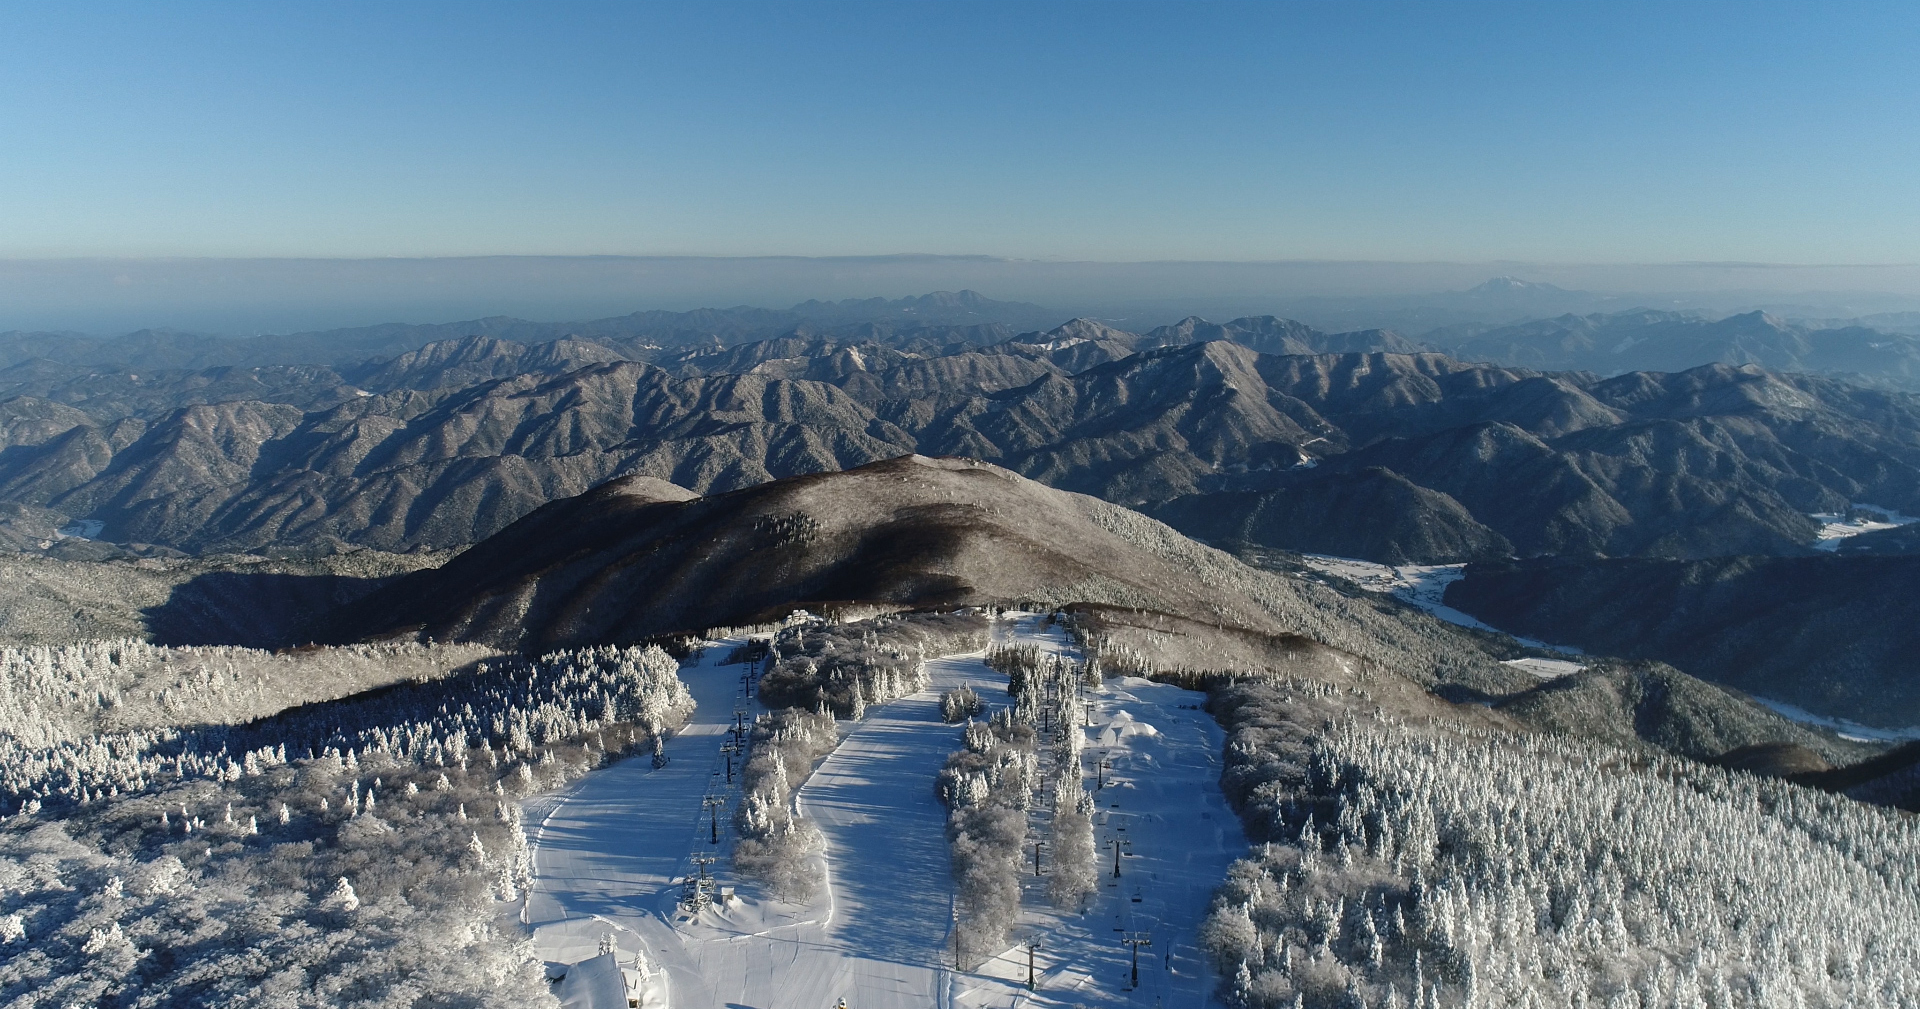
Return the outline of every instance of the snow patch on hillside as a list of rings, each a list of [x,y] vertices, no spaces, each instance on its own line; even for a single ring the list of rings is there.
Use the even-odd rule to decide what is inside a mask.
[[[1499,633],[1506,633],[1443,603],[1447,586],[1465,577],[1465,564],[1437,565],[1388,565],[1356,559],[1304,553],[1302,560],[1309,567],[1319,572],[1348,580],[1364,590],[1390,595],[1425,611],[1439,619],[1460,626]],[[1557,645],[1513,635],[1524,646],[1550,650],[1570,655],[1584,655],[1581,649],[1571,646]]]
[[[97,538],[104,529],[104,522],[100,520],[88,519],[81,519],[61,528],[53,534],[56,539],[71,539],[93,540]]]
[[[1854,503],[1846,513],[1815,513],[1810,516],[1821,524],[1815,549],[1834,552],[1845,539],[1865,533],[1895,528],[1920,521],[1920,517],[1908,516],[1895,510],[1864,503]]]
[[[1845,738],[1865,742],[1898,742],[1920,739],[1920,726],[1888,729],[1870,726],[1844,719],[1820,715],[1788,703],[1751,694],[1754,700],[1783,717],[1796,722],[1830,729]]]
[[[1527,657],[1517,659],[1505,660],[1502,664],[1520,669],[1544,680],[1551,680],[1581,672],[1587,667],[1582,664],[1566,660]]]

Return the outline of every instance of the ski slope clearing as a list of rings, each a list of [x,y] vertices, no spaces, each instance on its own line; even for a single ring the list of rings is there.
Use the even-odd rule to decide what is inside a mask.
[[[848,726],[843,740],[798,793],[800,812],[816,821],[826,839],[827,886],[820,913],[792,927],[726,936],[717,931],[690,948],[721,1005],[768,1009],[816,1009],[842,999],[861,1009],[904,1009],[946,1004],[951,985],[944,957],[949,917],[949,859],[944,831],[946,813],[935,797],[934,780],[948,753],[960,745],[960,728],[943,723],[938,710],[939,694],[966,684],[983,693],[1004,687],[1004,678],[985,666],[983,651],[928,661],[929,689],[868,710],[866,718]]]
[[[665,967],[653,1009],[664,1009],[668,991],[679,1006],[718,1006],[671,923],[682,880],[692,869],[692,853],[711,849],[704,797],[726,787],[722,748],[742,697],[741,666],[723,664],[736,640],[713,644],[680,671],[698,706],[685,727],[664,746],[668,764],[657,769],[645,758],[632,759],[589,774],[569,790],[528,803],[525,811],[534,852],[534,881],[523,916],[534,929],[535,953],[553,965],[575,964],[598,955],[602,941],[611,933],[618,961]]]
[[[1217,983],[1197,942],[1198,930],[1231,861],[1246,854],[1247,843],[1239,821],[1218,786],[1224,733],[1201,707],[1205,695],[1134,677],[1113,679],[1091,692],[1085,754],[1088,785],[1096,804],[1095,838],[1101,858],[1100,889],[1082,914],[1062,913],[1046,904],[1044,877],[1028,876],[1022,902],[1025,939],[1036,941],[1037,991],[1024,992],[1028,961],[1024,944],[1001,953],[983,972],[1001,980],[998,986],[963,976],[952,1005],[974,1007],[1030,1005],[1056,1007],[1211,1006]],[[1132,985],[1133,956],[1128,937],[1148,940],[1138,951],[1138,987]],[[1012,999],[1006,997],[1009,982],[1017,988]]]
[[[843,740],[798,793],[799,808],[824,834],[827,886],[808,904],[787,904],[732,875],[726,811],[719,816],[719,845],[702,799],[729,793],[721,748],[736,709],[761,710],[741,693],[741,667],[722,664],[735,641],[714,644],[681,672],[700,706],[685,730],[668,743],[666,768],[638,758],[592,774],[568,792],[528,806],[536,879],[526,910],[538,953],[558,971],[595,958],[608,941],[631,986],[641,981],[634,963],[658,966],[652,979],[629,989],[653,1009],[824,1009],[843,997],[852,1009],[922,1009],[929,1007],[1204,1005],[1218,980],[1207,976],[1194,938],[1211,893],[1246,842],[1217,785],[1223,736],[1195,693],[1131,678],[1088,690],[1086,785],[1099,802],[1097,837],[1108,860],[1119,841],[1122,877],[1103,869],[1101,891],[1082,914],[1062,915],[1045,901],[1045,877],[1028,877],[1018,936],[1038,940],[1039,991],[1027,992],[1025,947],[1008,950],[976,972],[955,973],[951,953],[951,878],[944,809],[935,795],[934,781],[948,754],[961,746],[961,729],[940,720],[940,694],[967,684],[995,705],[1007,704],[1006,678],[984,665],[984,652],[930,659],[927,690],[869,709],[863,721],[842,723]],[[695,851],[718,854],[711,871],[736,898],[691,915],[677,905]],[[1014,614],[994,622],[993,638],[1073,655],[1065,636],[1033,615]],[[1141,948],[1140,987],[1133,990],[1128,949],[1116,929],[1152,933],[1153,946]],[[575,1005],[597,1008],[604,985],[566,985]]]
[[[835,912],[829,933],[840,947],[884,960],[939,967],[947,936],[948,854],[944,831],[947,814],[931,786],[947,755],[959,745],[957,730],[945,724],[939,713],[939,694],[966,685],[983,694],[1003,693],[1005,679],[986,667],[978,654],[941,658],[928,663],[930,689],[870,711],[801,791],[801,810],[819,825],[827,838]]]

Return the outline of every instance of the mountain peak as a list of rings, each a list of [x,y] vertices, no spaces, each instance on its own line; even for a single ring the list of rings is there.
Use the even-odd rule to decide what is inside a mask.
[[[1554,285],[1527,281],[1508,275],[1503,275],[1488,280],[1466,292],[1472,294],[1540,293],[1564,293],[1564,290]]]
[[[851,469],[778,480],[723,494],[674,500],[686,491],[657,481],[625,480],[546,506],[402,588],[338,614],[338,629],[352,637],[400,631],[547,649],[557,642],[628,641],[719,621],[738,624],[778,618],[798,606],[820,611],[851,602],[947,607],[1026,599],[1138,605],[1271,631],[1282,629],[1275,610],[1295,605],[1288,589],[1266,601],[1213,571],[1222,565],[1246,584],[1278,584],[1202,553],[1172,531],[1094,499],[1050,488],[997,466],[963,458],[905,455]]]

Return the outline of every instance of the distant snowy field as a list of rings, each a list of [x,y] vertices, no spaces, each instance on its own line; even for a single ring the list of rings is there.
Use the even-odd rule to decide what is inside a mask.
[[[1571,661],[1530,657],[1506,660],[1502,664],[1520,669],[1544,680],[1548,680],[1578,673],[1585,669],[1585,665]]]
[[[1365,590],[1391,595],[1457,625],[1504,633],[1440,602],[1448,585],[1464,577],[1464,565],[1414,565],[1390,566],[1361,560],[1320,555],[1302,555],[1305,563],[1315,570],[1349,580]],[[1749,694],[1756,701],[1791,721],[1826,728],[1855,741],[1900,741],[1920,739],[1920,726],[1897,729],[1883,729],[1819,715],[1787,703]],[[1846,536],[1913,523],[1919,519],[1867,505],[1859,505],[1855,508],[1886,514],[1890,522],[1847,522],[1844,515],[1814,515],[1830,523],[1823,527],[1821,549],[1834,549]],[[1547,681],[1582,671],[1586,665],[1570,660],[1529,657],[1504,662]],[[1582,656],[1581,649],[1514,636],[1523,645],[1551,650],[1570,656]]]
[[[1920,739],[1920,726],[1890,729],[1868,726],[1848,720],[1819,715],[1788,703],[1750,694],[1755,700],[1781,716],[1797,722],[1818,726],[1832,730],[1843,737],[1858,741],[1879,742],[1895,742]]]
[[[800,791],[798,802],[826,836],[827,887],[805,906],[782,903],[735,878],[728,864],[730,807],[720,812],[718,846],[703,798],[738,798],[727,784],[722,744],[737,709],[749,717],[763,709],[741,694],[741,667],[720,664],[737,640],[715,643],[680,672],[700,704],[690,724],[668,744],[666,768],[637,758],[591,774],[565,793],[529,802],[536,880],[525,910],[537,951],[557,972],[593,959],[558,990],[570,1006],[627,1005],[610,984],[589,983],[611,970],[598,951],[610,940],[633,993],[652,1009],[829,1009],[842,997],[852,1009],[979,1009],[1010,1006],[1207,1006],[1217,982],[1203,966],[1195,936],[1211,895],[1247,842],[1217,783],[1223,735],[1195,692],[1132,678],[1110,680],[1091,697],[1085,778],[1098,804],[1096,840],[1105,859],[1101,890],[1083,915],[1062,915],[1045,902],[1043,878],[1028,876],[1018,944],[973,973],[953,971],[949,932],[951,880],[944,811],[934,794],[935,777],[949,753],[961,747],[960,728],[940,721],[937,698],[964,683],[1004,705],[1006,678],[984,665],[984,651],[929,660],[930,689],[868,710],[863,721],[842,721],[843,740]],[[721,885],[740,888],[735,902],[690,916],[676,904],[695,853],[711,852]],[[1072,654],[1064,635],[1032,615],[1010,614],[994,623],[993,638]],[[1150,932],[1152,945],[1140,951],[1140,988],[1132,991],[1124,932]],[[1028,939],[1037,941],[1038,991],[1026,990]],[[1113,841],[1119,841],[1121,876],[1112,878]]]
[[[1855,503],[1848,513],[1815,513],[1810,516],[1821,524],[1815,549],[1834,551],[1847,539],[1864,533],[1890,529],[1918,522],[1920,518],[1905,515],[1897,511],[1869,504]],[[1886,521],[1876,521],[1854,516],[1861,512],[1870,512],[1884,517]]]
[[[1499,633],[1506,633],[1442,603],[1447,586],[1465,577],[1465,565],[1387,565],[1356,559],[1304,553],[1301,561],[1314,570],[1351,581],[1364,590],[1390,595],[1428,612],[1437,618],[1460,626]],[[1577,656],[1583,654],[1580,648],[1552,644],[1518,636],[1512,636],[1523,645]],[[1560,667],[1549,660],[1515,660],[1519,662],[1535,661],[1527,670],[1543,676]],[[1576,667],[1551,674],[1562,675],[1585,667]]]

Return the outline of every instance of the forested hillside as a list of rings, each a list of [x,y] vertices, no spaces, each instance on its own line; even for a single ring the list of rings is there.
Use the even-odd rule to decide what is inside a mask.
[[[289,1005],[410,1004],[426,989],[457,990],[478,1004],[555,1005],[519,934],[498,915],[530,882],[518,797],[563,784],[673,728],[692,706],[673,659],[658,649],[595,649],[527,658],[487,656],[471,646],[320,650],[282,657],[243,649],[169,649],[119,642],[65,648],[0,651],[8,719],[0,734],[0,877],[8,882],[0,901],[0,992],[13,1004],[101,1004],[136,997],[154,1005],[274,1001]]]
[[[1577,645],[1599,653],[1661,660],[1745,691],[1864,724],[1899,729],[1920,724],[1920,687],[1913,678],[1913,657],[1920,652],[1920,628],[1911,617],[1920,587],[1920,557],[1867,555],[1788,558],[1732,557],[1685,561],[1626,559],[1591,561],[1555,559],[1477,564],[1447,590],[1447,603],[1513,632]]]

